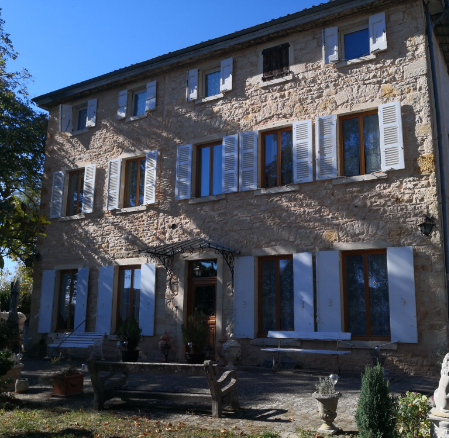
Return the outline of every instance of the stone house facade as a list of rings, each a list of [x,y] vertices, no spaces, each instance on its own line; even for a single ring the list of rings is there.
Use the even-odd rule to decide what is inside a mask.
[[[30,323],[30,332],[34,343],[70,330],[107,333],[109,353],[114,354],[117,327],[133,315],[143,328],[140,357],[158,361],[160,336],[167,330],[172,348],[169,358],[182,360],[184,356],[181,328],[195,307],[203,310],[210,328],[210,343],[215,349],[222,334],[232,334],[242,345],[242,363],[254,365],[271,356],[259,350],[274,343],[266,337],[268,330],[293,330],[307,332],[352,332],[351,345],[339,343],[338,348],[352,351],[339,359],[341,369],[360,370],[370,361],[369,350],[380,343],[388,354],[387,366],[395,372],[426,373],[433,367],[429,351],[447,343],[447,298],[442,197],[435,101],[427,33],[426,7],[434,20],[443,9],[439,0],[426,5],[420,0],[337,0],[76,84],[33,99],[50,114],[40,211],[50,219],[46,238],[39,237]],[[436,72],[441,103],[448,94],[449,80],[443,43],[446,23],[443,16],[433,36]],[[281,344],[309,349],[335,349],[334,342],[292,339]],[[304,367],[325,368],[328,361],[316,354],[291,356]],[[448,151],[449,111],[441,110],[443,159]],[[437,224],[430,236],[423,235],[418,226],[427,214]]]

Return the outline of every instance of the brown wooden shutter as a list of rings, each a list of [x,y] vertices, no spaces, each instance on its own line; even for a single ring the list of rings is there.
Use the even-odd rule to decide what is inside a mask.
[[[262,80],[265,81],[271,80],[280,77],[284,76],[289,73],[289,43],[284,43],[284,44],[269,48],[262,51],[263,59],[263,75]]]
[[[264,81],[267,80],[273,76],[272,67],[273,62],[272,61],[273,50],[270,48],[271,49],[266,49],[262,51],[263,59],[263,76],[262,80]]]

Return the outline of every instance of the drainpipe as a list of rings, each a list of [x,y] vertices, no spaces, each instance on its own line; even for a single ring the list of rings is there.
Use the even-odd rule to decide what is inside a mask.
[[[437,142],[439,162],[440,182],[440,188],[442,201],[443,243],[443,247],[445,263],[446,284],[446,288],[448,296],[448,312],[449,310],[449,283],[448,279],[449,273],[449,251],[448,234],[449,230],[448,226],[447,207],[446,184],[446,174],[444,160],[441,114],[435,60],[433,38],[433,27],[429,10],[429,2],[425,2],[425,9],[427,25],[427,32],[430,56],[433,87],[436,114],[437,132]]]

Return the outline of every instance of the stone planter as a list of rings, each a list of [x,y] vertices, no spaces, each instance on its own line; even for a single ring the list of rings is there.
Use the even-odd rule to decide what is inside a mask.
[[[339,392],[334,394],[319,394],[315,392],[312,396],[317,402],[319,412],[319,416],[323,422],[317,432],[329,434],[333,434],[341,430],[341,429],[334,425],[333,422],[337,416],[337,410],[338,400],[343,395]]]
[[[56,378],[53,379],[53,396],[60,397],[66,397],[78,394],[83,393],[83,385],[84,373],[77,373],[72,375]]]
[[[19,378],[16,380],[15,387],[15,392],[18,393],[24,393],[28,391],[29,387],[29,382],[27,378]]]
[[[21,372],[24,366],[24,364],[18,364],[14,366],[6,373],[6,377],[10,377],[11,381],[7,388],[7,391],[14,391],[15,389],[15,384],[17,379],[21,377]]]
[[[238,359],[241,355],[241,345],[236,340],[231,337],[231,338],[224,343],[222,348],[223,354],[228,364],[225,369],[235,369],[234,361]]]

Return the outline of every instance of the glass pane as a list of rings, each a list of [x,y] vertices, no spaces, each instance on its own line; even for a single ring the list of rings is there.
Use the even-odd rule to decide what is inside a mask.
[[[202,312],[206,316],[215,316],[215,285],[205,285],[203,286],[196,286],[194,293],[194,309]]]
[[[68,216],[76,215],[77,213],[78,194],[79,178],[79,172],[70,174],[69,184],[68,197],[68,210],[67,212]]]
[[[138,205],[143,205],[144,201],[144,192],[145,172],[145,163],[146,159],[142,158],[140,161],[140,172],[139,191],[139,200]]]
[[[68,329],[74,329],[74,319],[76,303],[77,287],[77,277],[78,273],[76,272],[72,274],[73,287],[72,290],[71,305]]]
[[[196,261],[192,263],[192,275],[195,277],[216,277],[217,275],[217,262],[215,261]]]
[[[263,260],[261,263],[261,327],[262,333],[266,333],[270,330],[276,330],[276,260]]]
[[[217,145],[213,146],[213,170],[212,174],[213,180],[213,186],[212,195],[222,194],[222,144]]]
[[[132,310],[132,315],[134,319],[139,320],[140,298],[141,276],[141,270],[139,269],[134,269],[134,277],[133,288],[132,305],[133,309]]]
[[[138,172],[137,161],[127,161],[127,169],[126,176],[127,174],[126,187],[126,201],[125,203],[126,207],[130,207],[137,206],[136,202],[137,190],[137,174]]]
[[[281,133],[281,185],[284,185],[293,183],[293,158],[292,135],[292,131],[286,131]]]
[[[369,33],[368,29],[365,29],[344,35],[344,46],[345,60],[349,60],[362,57],[370,54],[369,41]]]
[[[370,296],[371,335],[390,336],[389,303],[387,269],[387,261],[386,254],[368,254],[368,261],[369,286]]]
[[[364,140],[365,162],[365,173],[370,173],[375,172],[381,170],[380,141],[379,133],[379,129],[378,114],[371,114],[373,115],[363,116],[363,132]]]
[[[131,268],[126,270],[121,270],[120,273],[119,301],[119,317],[118,326],[120,326],[123,322],[127,320],[130,314],[131,292],[131,282],[132,272]]]
[[[222,72],[219,71],[205,75],[205,97],[213,96],[219,94],[220,94],[220,83],[221,73]]]
[[[201,197],[210,195],[209,191],[210,185],[210,147],[206,147],[204,148],[200,148],[199,161],[200,161],[199,165],[200,173],[200,195]]]
[[[78,117],[77,130],[82,130],[86,128],[87,114],[87,110],[86,108],[78,111]]]
[[[275,134],[271,134],[265,135],[265,187],[277,187],[277,138],[278,136],[276,132]]]
[[[343,145],[344,165],[344,175],[349,176],[360,175],[359,131],[359,127],[358,118],[353,118],[351,119],[343,120],[342,123]]]
[[[70,294],[72,278],[72,273],[63,273],[61,276],[60,297],[59,301],[58,324],[58,329],[67,329],[68,327],[69,310],[70,302]]]
[[[366,314],[365,291],[364,272],[363,255],[354,255],[345,257],[346,269],[346,287],[347,303],[348,325],[348,330],[354,335],[366,335]]]
[[[133,116],[137,116],[145,113],[145,111],[146,91],[141,91],[143,92],[135,93],[134,95]]]
[[[280,260],[280,326],[280,330],[294,330],[294,319],[293,296],[293,262],[292,258],[287,260]]]

